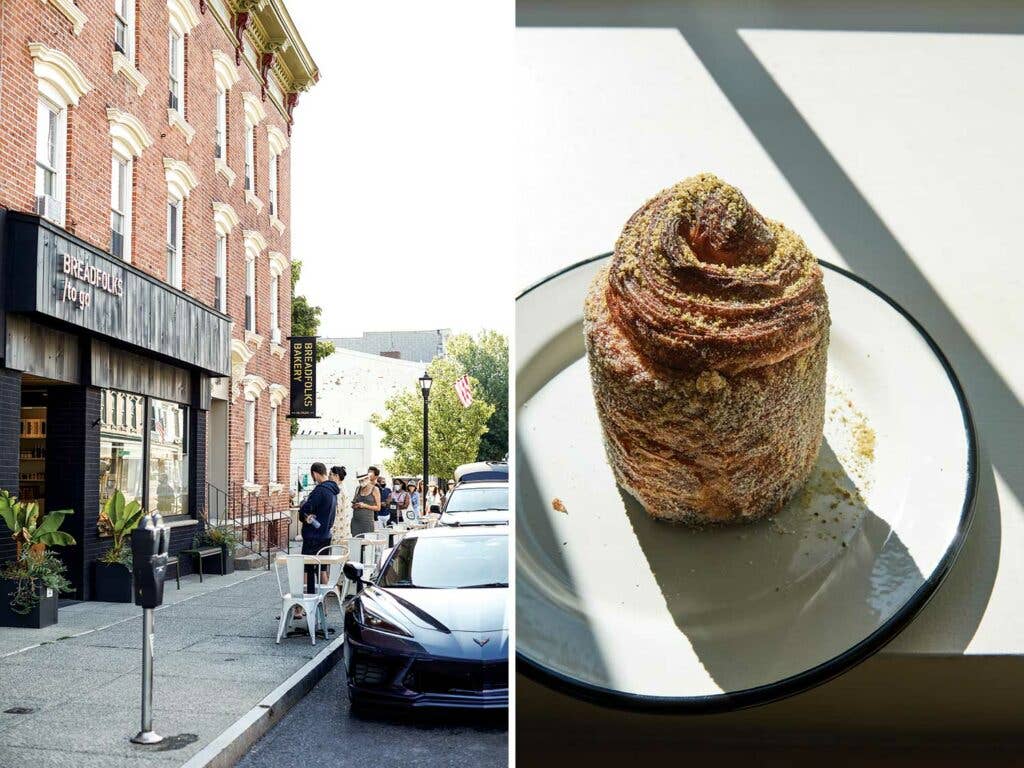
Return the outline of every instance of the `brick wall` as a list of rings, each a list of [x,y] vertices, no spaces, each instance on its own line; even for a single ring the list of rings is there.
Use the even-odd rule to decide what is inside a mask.
[[[260,82],[244,63],[236,68],[240,77],[229,93],[226,162],[237,175],[232,186],[214,170],[215,84],[212,50],[221,50],[234,59],[233,42],[207,9],[186,39],[185,114],[196,135],[190,144],[178,129],[167,124],[167,49],[168,15],[166,0],[136,0],[136,66],[150,83],[141,96],[123,75],[112,73],[113,4],[107,0],[78,0],[77,5],[89,17],[79,36],[72,33],[72,24],[50,3],[20,0],[0,4],[0,207],[33,212],[37,81],[27,44],[39,41],[70,56],[94,87],[68,110],[66,229],[106,251],[109,247],[111,142],[106,109],[113,106],[140,119],[155,142],[134,161],[132,200],[132,262],[160,279],[166,278],[166,188],[164,157],[186,161],[200,182],[184,205],[183,290],[208,304],[214,304],[215,236],[211,203],[215,201],[231,204],[241,220],[228,238],[227,312],[234,320],[234,337],[244,339],[245,256],[242,232],[247,229],[261,231],[269,247],[257,260],[257,330],[265,336],[246,369],[272,383],[287,384],[287,359],[271,354],[269,293],[270,279],[268,250],[290,255],[288,229],[281,235],[270,225],[267,190],[268,126],[275,126],[287,135],[289,123],[268,98],[263,103],[268,117],[256,128],[256,195],[265,203],[261,211],[246,202],[243,191],[244,137],[243,91],[260,97]],[[229,440],[229,478],[240,483],[243,477],[243,404],[240,396],[231,405]],[[269,435],[269,393],[265,392],[257,405],[257,479],[266,494]],[[290,151],[288,147],[279,158],[278,217],[288,226],[290,215]],[[278,426],[279,476],[287,485],[290,435],[283,406]],[[287,272],[280,281],[279,308],[283,337],[289,335],[291,286]]]

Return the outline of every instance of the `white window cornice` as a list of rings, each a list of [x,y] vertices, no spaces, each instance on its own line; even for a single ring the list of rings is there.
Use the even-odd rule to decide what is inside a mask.
[[[243,234],[246,256],[247,260],[252,260],[259,256],[267,247],[267,242],[262,233],[257,230],[244,229]]]
[[[268,137],[268,143],[271,152],[275,155],[281,155],[288,146],[288,142],[283,132],[275,126],[271,125],[267,127]]]
[[[112,54],[112,70],[114,74],[120,73],[131,83],[135,86],[137,94],[141,96],[150,82],[121,51],[114,50]]]
[[[34,73],[38,80],[39,92],[60,107],[77,106],[80,98],[93,89],[93,86],[85,76],[81,69],[67,54],[37,42],[27,44],[33,60]]]
[[[249,125],[254,126],[266,119],[266,112],[259,98],[251,92],[246,91],[242,93],[243,108],[246,120]]]
[[[185,119],[178,109],[168,108],[168,124],[180,131],[185,138],[187,144],[191,144],[196,134],[195,130]]]
[[[187,35],[193,28],[199,24],[200,19],[198,14],[192,4],[191,0],[167,0],[167,6],[169,14],[169,20],[171,28],[177,33],[181,35]]]
[[[230,204],[217,201],[213,201],[212,206],[216,231],[225,236],[230,234],[233,228],[239,224],[240,220],[234,209]]]
[[[155,142],[139,119],[127,112],[114,108],[107,108],[106,113],[110,126],[109,131],[111,136],[114,152],[124,159],[137,158],[142,154],[143,150],[151,146]]]
[[[288,388],[278,383],[271,383],[269,386],[269,392],[270,402],[272,407],[279,407],[284,401],[288,394]]]
[[[272,276],[281,276],[289,267],[289,260],[284,254],[278,251],[271,250],[268,255],[270,260],[269,271]]]
[[[212,53],[215,77],[216,81],[220,88],[227,91],[239,81],[239,75],[232,56],[220,50],[214,49]]]
[[[45,6],[48,2],[51,5],[71,22],[73,34],[76,36],[80,35],[88,18],[74,3],[73,0],[40,0]]]
[[[165,175],[170,196],[178,200],[188,199],[190,192],[198,186],[198,179],[190,167],[183,161],[165,157],[164,161]]]
[[[268,382],[261,375],[249,373],[244,376],[242,380],[242,387],[246,400],[258,400],[263,392],[268,389]]]

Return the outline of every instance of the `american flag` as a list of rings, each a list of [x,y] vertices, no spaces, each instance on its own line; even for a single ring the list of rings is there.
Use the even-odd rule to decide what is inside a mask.
[[[459,399],[463,406],[468,408],[473,402],[472,393],[468,375],[464,375],[454,383],[455,390]]]

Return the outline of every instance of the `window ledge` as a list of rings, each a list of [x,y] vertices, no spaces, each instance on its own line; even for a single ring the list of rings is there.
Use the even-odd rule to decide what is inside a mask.
[[[132,63],[125,55],[120,52],[115,50],[112,56],[112,62],[113,72],[115,75],[120,72],[125,78],[135,86],[138,95],[142,95],[148,85],[148,80]]]
[[[278,233],[283,235],[286,228],[284,222],[279,219],[276,215],[270,213],[270,221],[271,227],[275,229]]]
[[[287,352],[286,348],[282,345],[275,343],[271,347],[271,353],[283,359],[285,358]]]
[[[245,193],[245,201],[256,209],[257,214],[261,212],[263,207],[263,202],[256,196],[252,190],[246,188]]]
[[[259,493],[262,489],[262,485],[253,483],[244,483],[243,486],[243,490],[248,493]]]
[[[264,340],[263,336],[252,331],[245,331],[245,342],[254,344],[257,349],[261,347]]]
[[[215,171],[219,174],[226,180],[228,186],[232,186],[236,178],[236,174],[227,164],[222,158],[215,158]]]
[[[284,485],[280,483],[269,483],[268,486],[268,490],[270,494],[279,493],[284,490]]]
[[[168,108],[168,121],[170,125],[178,129],[184,135],[187,144],[191,144],[195,136],[195,129],[188,123],[177,109]]]
[[[168,521],[164,521],[164,525],[172,528],[179,527],[183,527],[198,526],[198,520],[194,518],[189,518],[187,519],[181,519]]]
[[[79,36],[88,18],[74,3],[73,0],[40,0],[44,5],[48,3],[51,5],[71,22],[74,35]]]

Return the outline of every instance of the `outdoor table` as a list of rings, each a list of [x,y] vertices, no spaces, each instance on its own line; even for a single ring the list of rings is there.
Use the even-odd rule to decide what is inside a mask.
[[[308,555],[303,555],[304,563],[312,565],[319,564],[323,565],[344,564],[349,560],[347,555]],[[278,553],[276,557],[276,563],[282,565],[286,564],[288,555],[284,553]]]
[[[996,192],[1024,174],[1019,138],[1024,119],[1020,100],[1006,99],[1002,74],[1024,64],[1019,35],[990,34],[1016,28],[1023,22],[1021,8],[999,3],[987,10],[914,2],[913,24],[893,6],[789,2],[709,4],[705,13],[687,12],[687,4],[643,0],[618,4],[521,1],[517,7],[516,45],[524,107],[517,116],[521,150],[518,157],[516,284],[520,290],[577,261],[611,251],[626,219],[658,191],[705,169],[738,186],[763,213],[796,231],[816,256],[852,271],[884,290],[920,322],[947,356],[967,394],[981,445],[974,523],[957,563],[920,615],[882,650],[848,674],[789,700],[726,715],[667,719],[602,710],[518,677],[517,700],[520,754],[527,734],[556,736],[546,741],[575,746],[596,733],[623,744],[663,743],[666,726],[679,735],[672,745],[715,727],[718,733],[826,730],[856,741],[855,728],[899,735],[911,730],[972,738],[984,731],[1005,734],[1020,720],[1014,692],[1024,687],[1024,559],[1019,554],[1024,546],[1024,358],[1019,351],[1024,270],[1019,257],[1019,195]],[[906,514],[928,514],[909,498]]]

